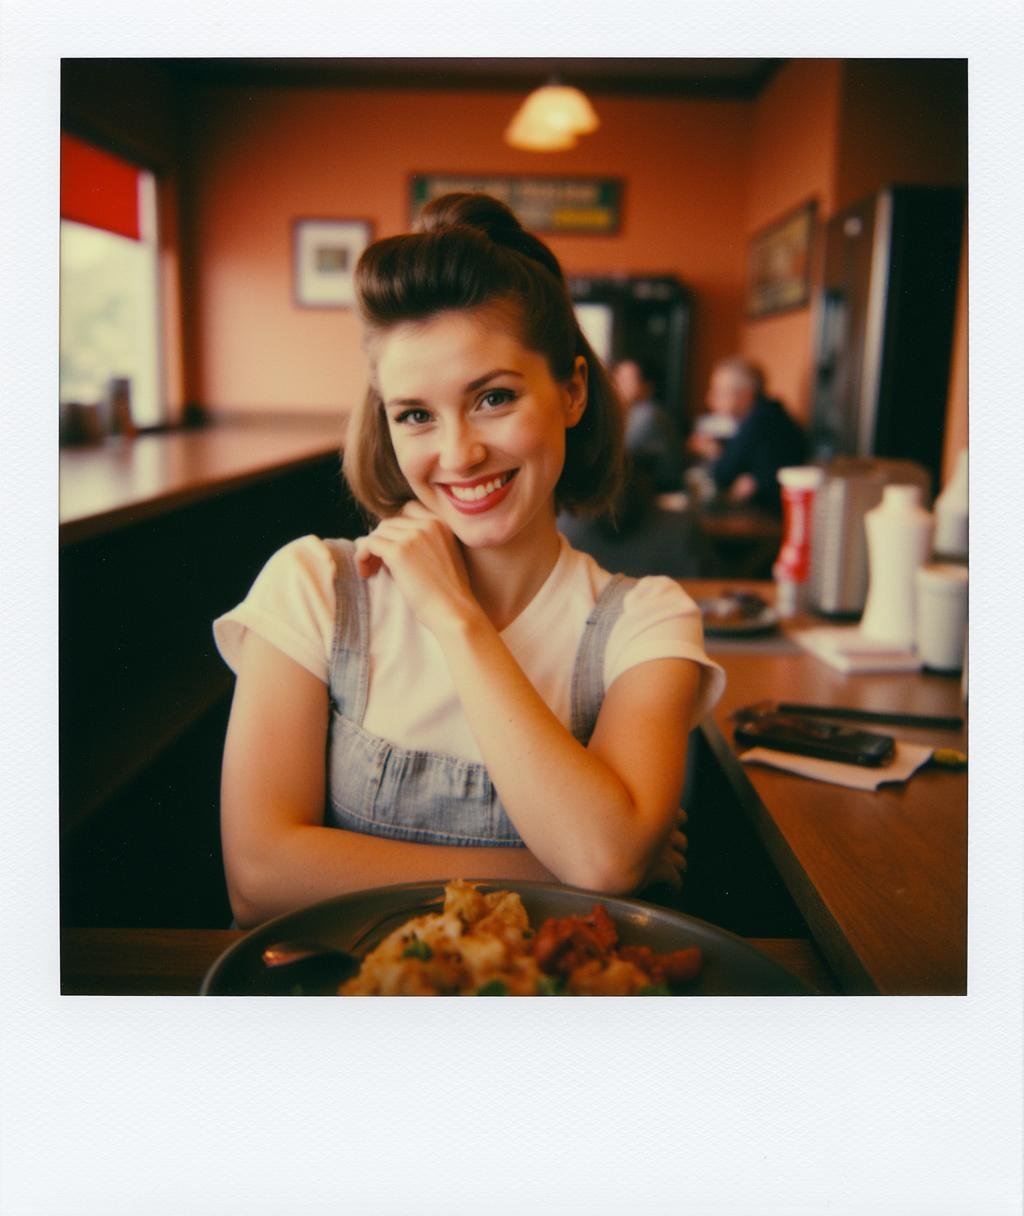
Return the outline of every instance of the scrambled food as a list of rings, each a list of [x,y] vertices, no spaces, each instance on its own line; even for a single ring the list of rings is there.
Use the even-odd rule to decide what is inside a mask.
[[[619,945],[617,929],[602,904],[595,904],[587,916],[548,917],[534,933],[519,895],[509,891],[481,892],[475,884],[454,880],[446,884],[443,911],[415,917],[390,934],[366,956],[357,975],[340,986],[339,995],[512,995],[666,995],[698,975],[703,961],[697,946],[659,955],[646,946]]]

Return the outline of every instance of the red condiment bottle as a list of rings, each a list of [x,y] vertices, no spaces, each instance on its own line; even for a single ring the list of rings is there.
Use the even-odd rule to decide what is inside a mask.
[[[823,480],[823,470],[816,466],[797,466],[780,469],[777,474],[780,485],[783,510],[783,540],[772,571],[776,582],[776,610],[780,618],[792,617],[803,610],[806,604],[810,565],[814,497]]]

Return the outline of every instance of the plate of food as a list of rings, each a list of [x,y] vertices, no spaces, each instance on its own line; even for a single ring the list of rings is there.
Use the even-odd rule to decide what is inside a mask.
[[[273,919],[234,943],[210,968],[199,991],[205,996],[530,995],[689,995],[694,996],[811,995],[804,983],[737,935],[695,918],[638,899],[611,897],[547,882],[459,880],[400,884],[344,895]]]
[[[698,600],[705,633],[710,636],[732,637],[770,632],[778,626],[779,619],[775,609],[757,594],[736,590],[727,590],[716,596]]]

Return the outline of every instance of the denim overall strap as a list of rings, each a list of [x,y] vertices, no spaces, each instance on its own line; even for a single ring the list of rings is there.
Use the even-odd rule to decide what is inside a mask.
[[[604,697],[604,656],[608,638],[622,611],[624,598],[637,581],[620,574],[614,574],[596,600],[587,620],[577,652],[571,684],[571,729],[575,738],[585,746],[589,743]]]
[[[369,605],[366,582],[356,573],[353,541],[341,539],[326,542],[335,558],[338,572],[335,582],[337,601],[334,630],[333,653],[338,661],[331,662],[330,690],[338,712],[356,724],[362,724],[367,703],[369,680]]]
[[[393,839],[431,844],[522,847],[522,839],[504,809],[484,764],[440,753],[404,748],[363,728],[370,674],[369,597],[365,582],[356,575],[351,541],[330,541],[336,564],[337,611],[329,683],[332,703],[329,724],[326,823],[339,828]],[[584,743],[590,738],[603,695],[603,652],[607,636],[621,611],[622,598],[632,581],[617,578],[610,581],[591,611],[577,651],[572,685],[574,732]]]

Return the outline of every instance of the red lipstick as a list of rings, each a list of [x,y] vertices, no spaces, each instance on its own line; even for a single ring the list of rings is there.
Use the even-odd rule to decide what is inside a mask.
[[[468,482],[450,483],[437,483],[454,507],[462,514],[475,514],[485,512],[495,507],[508,495],[518,470],[513,470],[508,472],[480,477]],[[473,497],[457,497],[456,490],[463,492],[473,492]],[[479,493],[479,487],[485,487],[489,485],[495,485],[489,492]]]

